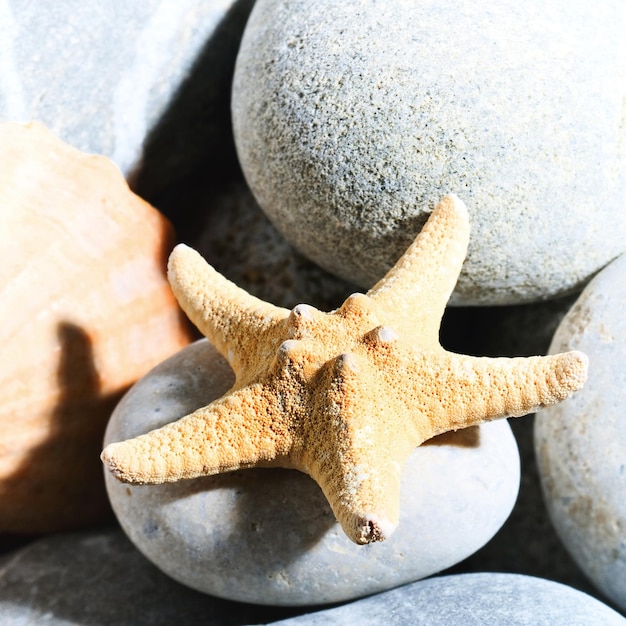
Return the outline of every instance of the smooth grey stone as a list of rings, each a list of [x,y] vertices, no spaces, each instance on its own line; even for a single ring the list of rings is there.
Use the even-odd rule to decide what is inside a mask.
[[[128,486],[107,473],[106,484],[112,506],[124,530],[139,549],[163,571],[191,587],[221,597],[262,604],[289,605],[314,605],[346,600],[388,589],[436,573],[465,558],[486,543],[502,525],[514,504],[519,484],[519,453],[507,422],[498,420],[478,428],[461,431],[455,436],[442,437],[416,449],[404,466],[400,526],[388,541],[364,546],[353,544],[342,532],[317,484],[300,472],[276,469],[245,470],[206,478],[154,486]],[[105,438],[106,443],[136,436],[185,415],[225,393],[233,379],[229,367],[206,340],[199,341],[164,362],[136,384],[118,406],[111,419]]]
[[[561,404],[547,409],[535,417],[535,445],[545,498],[551,518],[559,535],[577,563],[599,590],[626,611],[626,430],[624,426],[624,408],[626,404],[626,319],[623,312],[626,299],[626,256],[622,256],[598,274],[585,290],[560,325],[550,348],[551,353],[575,348],[584,351],[590,357],[589,377],[583,389]]]
[[[24,626],[33,624],[87,626],[127,626],[184,624],[188,626],[237,626],[280,619],[292,614],[283,609],[237,604],[198,593],[177,583],[166,576],[142,556],[118,528],[46,537],[4,556],[0,561],[0,623],[4,626]]]
[[[235,140],[244,174],[261,207],[288,240],[322,267],[366,288],[382,277],[411,243],[433,207],[445,193],[455,192],[468,206],[473,227],[468,256],[451,301],[457,304],[512,304],[544,299],[579,289],[599,269],[626,249],[626,148],[626,128],[623,117],[625,59],[622,50],[626,5],[620,0],[570,0],[486,3],[367,0],[356,5],[339,0],[307,1],[256,0],[242,40],[234,76],[232,105]]]
[[[233,6],[243,2],[235,0],[144,0],[140,2],[81,0],[70,0],[59,3],[33,3],[16,0],[0,0],[0,119],[11,121],[41,121],[63,140],[84,151],[110,156],[126,175],[140,162],[145,140],[160,120],[177,101],[179,90],[188,83],[198,59],[209,53],[208,46]],[[212,59],[213,66],[203,68],[204,80],[209,86],[215,78],[215,64],[234,65],[235,50],[229,51],[230,59]],[[191,114],[199,112],[188,107],[185,122],[196,136],[203,134],[206,122]],[[169,153],[180,160],[187,149],[181,138],[170,134]],[[229,87],[227,83],[219,96],[228,109]],[[202,92],[204,109],[212,112],[212,99]],[[216,136],[210,131],[203,139],[208,143]],[[211,146],[219,151],[220,144]]]
[[[276,622],[275,626],[370,626],[404,626],[408,625],[441,626],[553,626],[557,625],[580,626],[625,626],[626,620],[608,606],[589,596],[564,585],[543,579],[506,573],[476,573],[432,578],[337,608]]]

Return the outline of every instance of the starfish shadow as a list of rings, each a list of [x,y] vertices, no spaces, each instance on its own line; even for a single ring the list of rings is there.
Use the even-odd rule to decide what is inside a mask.
[[[333,528],[338,528],[336,520],[322,491],[314,480],[299,471],[280,468],[251,468],[167,485],[162,492],[162,502],[165,507],[181,499],[199,497],[205,500],[209,516],[215,502],[217,512],[213,518],[215,526],[211,528],[211,519],[206,520],[208,534],[212,534],[216,545],[229,547],[222,552],[216,551],[211,560],[212,568],[218,571],[221,566],[227,568],[232,555],[232,546],[236,545],[238,552],[247,555],[251,562],[266,564],[267,576],[271,578],[273,570],[278,572],[308,552]],[[281,539],[276,539],[276,528],[281,529]],[[222,518],[227,518],[228,522],[222,522]]]
[[[466,448],[478,448],[480,445],[480,428],[476,425],[456,431],[449,431],[436,436],[424,442],[423,446],[429,445],[438,446],[450,446]]]

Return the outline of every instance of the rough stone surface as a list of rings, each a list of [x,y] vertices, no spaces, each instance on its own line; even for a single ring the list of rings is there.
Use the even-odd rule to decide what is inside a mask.
[[[92,0],[71,0],[60,3],[30,3],[17,0],[1,0],[0,5],[0,119],[12,121],[40,120],[66,142],[84,151],[110,156],[126,174],[139,162],[147,136],[173,108],[179,115],[184,107],[184,131],[180,115],[174,131],[171,123],[165,131],[168,141],[168,176],[173,176],[172,164],[174,160],[189,162],[189,144],[200,138],[214,150],[222,151],[224,136],[219,127],[228,128],[229,81],[237,48],[224,44],[224,27],[233,11],[245,4],[248,12],[252,0],[146,0],[133,4],[119,0],[103,3]],[[194,78],[202,65],[204,87],[200,90]],[[194,103],[186,95],[191,89],[194,94]],[[232,144],[229,130],[226,142]],[[159,150],[158,142],[149,146]]]
[[[69,625],[96,626],[110,625],[123,626],[185,624],[189,626],[237,626],[271,621],[293,615],[293,610],[237,604],[198,593],[177,583],[166,576],[140,554],[117,527],[92,532],[50,536],[4,556],[0,561],[0,623],[6,626],[38,625],[61,626]]]
[[[222,597],[250,602],[284,605],[311,605],[346,600],[383,590],[438,572],[468,556],[489,540],[505,520],[514,503],[519,482],[519,456],[507,422],[499,421],[430,442],[415,450],[404,468],[400,525],[390,540],[364,547],[353,544],[341,531],[319,487],[308,477],[293,471],[258,469],[157,486],[127,486],[106,475],[109,497],[123,528],[137,547],[166,573],[192,587]],[[174,356],[141,380],[117,407],[107,430],[105,443],[132,437],[176,419],[226,392],[233,378],[229,368],[208,342],[200,341]]]
[[[257,0],[246,28],[235,70],[232,106],[236,143],[244,173],[260,205],[283,234],[305,254],[330,271],[367,288],[380,279],[415,237],[433,206],[447,192],[457,192],[471,212],[473,232],[467,260],[452,300],[459,304],[498,304],[526,302],[567,293],[580,287],[597,270],[626,249],[626,213],[622,210],[626,187],[626,127],[623,122],[624,79],[623,26],[626,20],[626,5],[619,0],[607,0],[591,5],[584,0],[483,3],[367,0],[356,6],[337,0],[318,2]]]
[[[432,578],[334,609],[278,621],[275,626],[319,626],[325,625],[342,626],[376,626],[383,624],[390,626],[420,625],[429,626],[550,626],[565,624],[576,626],[624,626],[626,620],[610,608],[588,595],[552,581],[520,575],[495,573],[478,573]]]
[[[566,350],[574,346],[588,354],[590,361],[589,378],[584,388],[565,402],[537,415],[535,423],[535,445],[544,493],[550,514],[558,533],[575,560],[595,585],[621,608],[626,610],[626,432],[624,414],[626,403],[626,320],[624,316],[624,303],[626,299],[626,257],[622,256],[596,276],[561,323],[550,348],[551,353]]]

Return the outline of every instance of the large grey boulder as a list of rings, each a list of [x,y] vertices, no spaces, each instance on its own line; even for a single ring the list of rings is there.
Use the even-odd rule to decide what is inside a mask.
[[[626,127],[623,122],[623,103],[626,92],[623,40],[626,6],[621,0],[569,0],[485,3],[367,0],[356,5],[339,0],[306,1],[258,0],[248,22],[236,64],[232,105],[236,144],[245,176],[260,205],[287,239],[321,266],[367,288],[384,275],[417,234],[435,203],[447,192],[456,192],[469,207],[473,228],[468,257],[452,299],[456,304],[503,304],[540,300],[580,288],[597,270],[626,249]]]

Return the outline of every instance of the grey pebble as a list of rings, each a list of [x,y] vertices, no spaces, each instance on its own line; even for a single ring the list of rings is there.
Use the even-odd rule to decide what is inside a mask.
[[[621,0],[607,0],[591,5],[585,0],[572,0],[484,3],[367,0],[356,5],[338,0],[308,1],[256,0],[242,40],[234,77],[232,107],[236,146],[246,179],[264,211],[288,240],[322,267],[366,288],[382,277],[413,240],[437,201],[446,193],[455,192],[468,206],[473,224],[469,252],[452,300],[457,304],[514,304],[564,295],[579,288],[599,269],[626,249],[626,213],[622,210],[626,189],[626,127],[623,122],[625,60],[621,52],[626,6]]]
[[[213,626],[240,626],[280,619],[294,614],[293,610],[233,603],[196,592],[179,584],[167,577],[139,553],[118,527],[85,532],[61,534],[43,538],[2,557],[0,561],[0,623],[4,626],[48,625],[53,626],[134,626],[138,625],[167,626],[174,624]]]
[[[552,581],[522,575],[498,573],[476,573],[432,578],[341,607],[276,622],[275,626],[378,626],[382,624],[389,626],[421,625],[426,626],[553,626],[559,625],[578,626],[625,626],[626,619],[601,602],[579,591]]]
[[[619,606],[626,611],[626,427],[624,408],[626,404],[626,319],[623,312],[626,299],[626,256],[622,256],[599,273],[587,287],[561,323],[550,348],[551,353],[575,348],[583,351],[590,357],[589,376],[584,388],[565,402],[538,414],[535,421],[535,446],[543,489],[550,516],[559,535],[576,562],[598,589]]]
[[[306,606],[341,601],[385,590],[441,571],[478,550],[498,531],[514,505],[519,483],[519,454],[507,421],[497,421],[441,438],[416,449],[404,466],[399,527],[388,541],[358,547],[343,534],[317,484],[302,473],[278,469],[245,470],[206,478],[154,486],[131,486],[120,483],[107,472],[106,483],[112,506],[124,530],[141,551],[168,575],[194,588],[224,598],[263,604]],[[202,339],[164,362],[136,384],[117,407],[107,428],[106,443],[136,436],[191,412],[223,394],[232,382],[232,372],[208,341]]]

